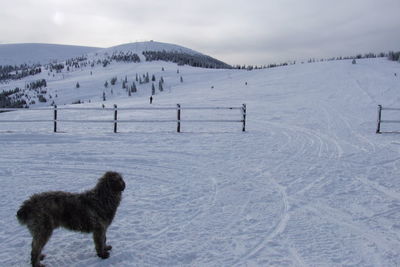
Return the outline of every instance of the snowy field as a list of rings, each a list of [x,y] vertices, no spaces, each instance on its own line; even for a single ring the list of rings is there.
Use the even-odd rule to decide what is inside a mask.
[[[400,64],[381,59],[359,60],[355,66],[349,61],[324,62],[253,71],[197,69],[182,66],[183,83],[169,81],[171,87],[156,96],[154,106],[174,106],[178,103],[188,106],[240,106],[247,103],[247,132],[241,133],[241,123],[195,124],[182,124],[182,133],[176,133],[176,124],[119,124],[120,133],[112,134],[112,124],[99,125],[59,124],[60,133],[53,134],[51,123],[0,123],[1,156],[0,161],[1,196],[0,223],[0,266],[29,266],[31,237],[26,228],[19,225],[15,215],[21,203],[33,193],[51,190],[78,192],[91,188],[105,171],[114,170],[123,174],[127,187],[113,223],[108,230],[108,241],[113,247],[110,259],[102,260],[96,256],[91,235],[57,229],[43,251],[47,256],[43,262],[48,266],[400,266],[400,133],[375,134],[378,103],[390,107],[400,107]],[[148,107],[148,94],[143,93],[136,97],[116,96],[105,105]],[[51,111],[3,112],[0,119],[29,119],[52,115]],[[213,119],[219,116],[241,119],[239,110],[217,115],[210,111],[198,115]],[[74,114],[81,118],[102,118],[113,115],[92,112]],[[158,113],[144,111],[119,115],[131,118],[141,118]],[[400,124],[383,125],[382,131],[400,131]],[[77,79],[58,83],[61,88],[75,84]],[[162,63],[172,75],[177,65]],[[159,116],[176,118],[175,110],[170,114],[165,111]],[[161,63],[145,64],[149,68],[160,69]],[[82,106],[100,106],[99,101]],[[395,114],[384,113],[383,116],[399,116]],[[106,78],[99,77],[99,86]],[[82,77],[81,90],[86,85]]]

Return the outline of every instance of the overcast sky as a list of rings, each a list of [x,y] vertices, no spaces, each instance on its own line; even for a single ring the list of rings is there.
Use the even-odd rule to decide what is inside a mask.
[[[107,47],[130,42],[153,40],[181,45],[215,57],[231,64],[267,64],[289,60],[337,56],[354,55],[358,53],[400,50],[400,0],[210,0],[11,0],[1,2],[0,17],[0,43],[49,43]]]

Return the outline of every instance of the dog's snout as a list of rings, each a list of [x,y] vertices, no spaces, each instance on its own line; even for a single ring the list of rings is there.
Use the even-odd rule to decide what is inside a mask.
[[[124,190],[126,186],[125,182],[121,179],[121,191],[125,191]]]

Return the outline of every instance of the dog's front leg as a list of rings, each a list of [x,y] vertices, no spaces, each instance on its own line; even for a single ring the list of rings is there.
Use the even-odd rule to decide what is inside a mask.
[[[93,233],[93,237],[97,254],[99,257],[104,259],[108,258],[110,254],[109,253],[106,245],[105,242],[106,239],[105,232],[106,229],[102,228],[98,228],[100,229],[96,229]]]
[[[105,250],[108,251],[112,249],[112,246],[111,245],[107,245],[106,240],[107,240],[106,235],[106,234],[105,232],[104,238],[104,242]]]

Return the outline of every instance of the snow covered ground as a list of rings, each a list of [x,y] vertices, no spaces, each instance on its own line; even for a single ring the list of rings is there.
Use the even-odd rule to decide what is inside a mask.
[[[127,185],[120,208],[108,232],[108,242],[114,246],[110,258],[103,261],[96,257],[91,236],[59,229],[55,231],[44,251],[47,256],[43,263],[49,266],[400,266],[400,134],[375,134],[377,104],[400,108],[400,64],[381,59],[359,60],[355,66],[349,61],[324,62],[253,71],[196,69],[188,67],[181,67],[184,83],[170,81],[170,89],[156,95],[154,106],[173,106],[177,103],[188,106],[238,106],[247,103],[247,132],[242,133],[240,123],[220,124],[182,124],[182,133],[175,133],[175,124],[120,124],[118,134],[112,134],[112,124],[83,125],[59,123],[61,133],[53,134],[51,123],[0,123],[1,156],[0,161],[1,196],[0,223],[0,266],[28,266],[31,237],[26,228],[19,225],[15,217],[19,205],[33,193],[51,190],[78,192],[93,187],[98,177],[108,170],[122,172]],[[149,106],[147,92],[134,97],[117,96],[106,102],[106,106]],[[50,111],[0,113],[0,119],[28,119],[52,115]],[[128,112],[121,117],[142,118],[152,115],[175,118],[175,111]],[[227,114],[214,114],[211,110],[200,114],[193,111],[190,118],[219,116],[240,119],[240,111],[231,111]],[[156,62],[139,67],[159,69],[166,65],[166,71],[176,72],[176,65]],[[78,118],[102,118],[113,115],[93,112],[73,114]],[[382,125],[382,131],[399,131],[400,125]],[[100,106],[98,101],[82,106]],[[60,87],[65,86],[68,81],[60,82]]]

